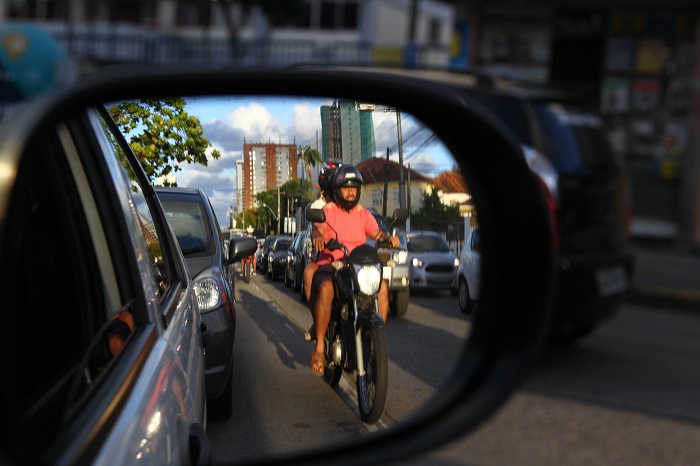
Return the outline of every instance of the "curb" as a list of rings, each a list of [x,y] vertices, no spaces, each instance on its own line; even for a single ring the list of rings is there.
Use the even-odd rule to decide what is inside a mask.
[[[659,287],[633,287],[629,292],[626,301],[627,303],[644,306],[655,307],[663,307],[678,310],[700,312],[700,292]]]

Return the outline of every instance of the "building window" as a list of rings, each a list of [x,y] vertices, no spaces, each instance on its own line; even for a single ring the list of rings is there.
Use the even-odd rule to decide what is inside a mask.
[[[372,193],[372,203],[373,207],[378,207],[383,205],[383,194],[382,190],[378,189],[374,189]]]

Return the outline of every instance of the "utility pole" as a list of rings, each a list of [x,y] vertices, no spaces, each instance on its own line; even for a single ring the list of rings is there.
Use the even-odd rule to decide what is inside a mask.
[[[402,210],[406,208],[406,196],[404,180],[403,157],[402,142],[401,119],[401,115],[399,109],[396,110],[397,120],[398,151],[399,159],[399,202],[399,206]]]
[[[384,168],[385,173],[384,182],[383,198],[382,207],[382,215],[386,220],[387,210],[388,185],[389,177],[389,160],[390,150],[387,146],[386,156],[385,169]]]
[[[277,234],[279,235],[281,231],[280,229],[281,225],[280,220],[280,187],[278,183],[277,190],[277,218]]]

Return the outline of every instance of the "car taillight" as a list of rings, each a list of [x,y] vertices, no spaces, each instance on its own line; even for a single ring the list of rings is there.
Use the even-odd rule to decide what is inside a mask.
[[[556,200],[553,194],[550,190],[548,186],[542,178],[536,174],[533,174],[539,183],[547,206],[550,214],[550,222],[552,230],[552,242],[554,251],[559,251],[560,247],[559,228],[558,205]]]

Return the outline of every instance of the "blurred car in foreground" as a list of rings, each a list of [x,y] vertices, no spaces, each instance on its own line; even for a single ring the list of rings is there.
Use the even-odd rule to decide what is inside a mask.
[[[448,290],[454,295],[457,291],[457,272],[459,265],[459,260],[446,242],[437,232],[429,231],[414,231],[401,234],[405,236],[408,254],[408,262],[410,266],[410,285],[412,289],[433,290]]]
[[[209,341],[205,355],[208,414],[212,419],[227,419],[231,416],[233,407],[233,364],[236,323],[234,274],[226,273],[227,268],[235,261],[253,253],[257,247],[257,240],[253,237],[232,237],[231,242],[234,247],[229,246],[228,257],[224,253],[224,242],[220,234],[215,213],[207,196],[199,188],[157,187],[155,189],[184,256],[193,281],[201,316],[208,329]]]
[[[5,382],[0,399],[3,421],[0,434],[1,462],[15,464],[207,464],[208,450],[206,435],[204,353],[207,337],[185,261],[147,177],[108,114],[103,109],[84,109],[58,127],[50,126],[33,143],[34,150],[24,152],[9,184],[3,182],[0,191],[7,202],[3,215],[0,253],[4,307],[22,312],[6,312],[0,343],[3,354],[12,355],[3,365]],[[4,123],[0,144],[13,140],[24,126],[15,120]],[[11,162],[3,148],[2,165]]]
[[[292,242],[292,237],[283,235],[278,237],[271,243],[270,251],[267,256],[268,265],[267,266],[267,276],[273,281],[275,281],[279,275],[283,273],[287,265],[288,256],[287,252]]]
[[[458,271],[458,300],[460,309],[464,313],[470,313],[474,311],[479,299],[481,264],[481,245],[479,228],[475,226],[469,234],[461,252]]]
[[[558,254],[557,263],[558,275],[554,315],[550,334],[553,341],[570,342],[589,334],[616,311],[627,295],[633,271],[633,257],[630,239],[631,223],[631,207],[629,185],[621,159],[615,155],[599,114],[573,95],[476,73],[429,69],[404,70],[387,68],[373,68],[377,72],[404,75],[444,86],[459,96],[467,96],[483,106],[483,110],[492,114],[521,145],[527,162],[540,185],[550,212],[554,247]]]

